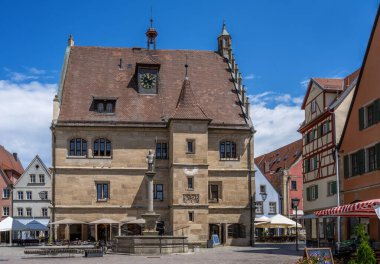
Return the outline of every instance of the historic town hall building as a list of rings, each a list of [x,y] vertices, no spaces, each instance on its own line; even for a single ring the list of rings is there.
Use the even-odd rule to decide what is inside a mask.
[[[248,245],[250,236],[250,183],[253,190],[253,128],[249,115],[249,105],[242,79],[231,48],[231,37],[224,26],[218,38],[218,52],[197,50],[156,50],[157,31],[151,26],[146,33],[147,48],[116,48],[75,46],[71,37],[66,51],[58,93],[55,99],[52,125],[53,147],[53,190],[52,222],[61,221],[64,225],[55,224],[55,238],[106,239],[119,234],[139,234],[143,225],[141,215],[147,210],[146,161],[148,150],[155,150],[155,169],[157,173],[154,179],[154,210],[160,214],[159,224],[161,233],[188,236],[190,242],[205,243],[212,234],[217,234],[223,244]]]

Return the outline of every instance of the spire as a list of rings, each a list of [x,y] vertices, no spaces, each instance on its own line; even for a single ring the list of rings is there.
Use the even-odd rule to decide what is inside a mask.
[[[223,24],[221,34],[220,33],[219,37],[222,36],[230,36],[230,35],[227,30],[226,27],[225,20],[223,20]]]
[[[74,46],[74,41],[72,36],[70,33],[68,41],[68,46],[70,47]]]
[[[153,26],[153,21],[152,12],[152,8],[151,10],[150,27],[147,31],[146,33],[147,39],[147,49],[149,50],[153,47],[154,51],[156,48],[156,38],[158,35],[157,31],[156,30]]]
[[[222,30],[219,36],[218,37],[218,50],[219,54],[226,58],[230,60],[231,55],[230,57],[231,50],[230,52],[231,46],[231,37],[226,28],[226,25],[224,19],[223,22]]]
[[[191,87],[190,81],[187,75],[188,66],[187,61],[187,57],[185,66],[186,70],[186,76],[183,82],[182,87],[176,106],[176,108],[173,115],[172,114],[172,119],[176,119],[199,120],[210,120],[203,110],[199,105],[196,100],[195,96]]]

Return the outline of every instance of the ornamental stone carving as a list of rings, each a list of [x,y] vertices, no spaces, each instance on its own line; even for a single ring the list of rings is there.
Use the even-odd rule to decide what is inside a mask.
[[[190,203],[192,204],[199,203],[199,194],[183,194],[183,202],[186,203]]]

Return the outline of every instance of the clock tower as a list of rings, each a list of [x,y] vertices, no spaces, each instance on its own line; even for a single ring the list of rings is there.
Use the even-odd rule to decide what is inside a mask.
[[[153,19],[151,18],[150,20],[151,24],[149,29],[148,29],[146,33],[147,39],[147,48],[148,50],[153,49],[155,50],[156,48],[156,38],[158,35],[157,31],[156,30],[153,26]]]

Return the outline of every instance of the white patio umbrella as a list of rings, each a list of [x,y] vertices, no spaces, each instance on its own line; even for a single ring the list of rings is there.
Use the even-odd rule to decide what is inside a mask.
[[[11,217],[7,217],[7,218],[0,222],[0,232],[9,231],[10,233],[10,244],[12,244],[12,232],[15,231],[24,231],[29,230],[27,226],[23,224],[19,221]]]
[[[270,222],[270,218],[269,218],[266,216],[260,216],[262,217],[255,218],[254,221],[256,223],[261,223]]]
[[[278,214],[268,219],[271,221],[264,223],[260,223],[256,224],[256,227],[259,228],[291,228],[296,226],[296,222],[280,214]],[[297,223],[297,227],[299,228],[303,228],[302,227],[301,225]]]

